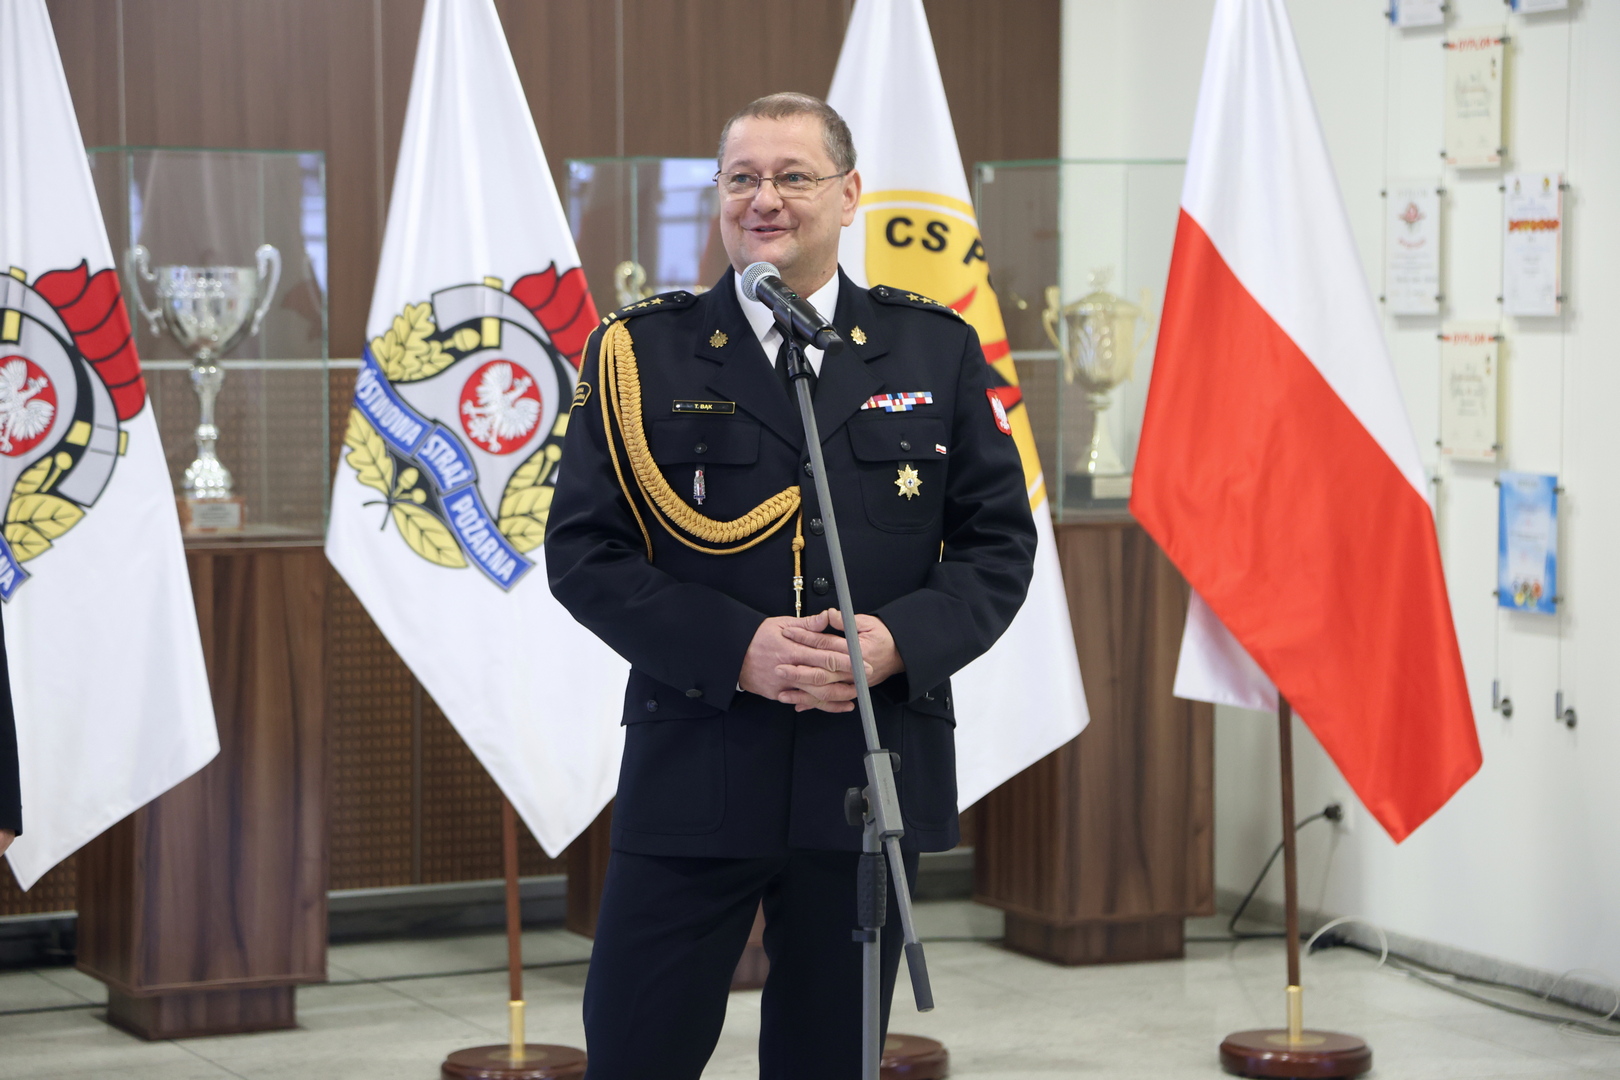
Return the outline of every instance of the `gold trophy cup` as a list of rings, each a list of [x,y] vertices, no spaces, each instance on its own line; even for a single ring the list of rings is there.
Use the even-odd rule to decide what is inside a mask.
[[[1150,337],[1153,321],[1148,290],[1142,289],[1141,304],[1134,304],[1105,290],[1112,270],[1107,267],[1091,272],[1088,294],[1063,306],[1059,286],[1048,286],[1042,318],[1044,329],[1063,359],[1065,382],[1080,385],[1093,412],[1092,434],[1085,454],[1074,463],[1072,477],[1083,505],[1129,499],[1132,479],[1116,450],[1106,420],[1113,390],[1131,378],[1137,354]],[[1067,333],[1059,333],[1060,321]]]

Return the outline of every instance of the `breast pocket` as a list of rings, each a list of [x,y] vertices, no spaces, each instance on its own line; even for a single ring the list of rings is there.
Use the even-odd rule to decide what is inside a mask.
[[[903,413],[876,412],[853,417],[847,428],[857,466],[864,505],[869,521],[877,528],[892,532],[921,532],[937,526],[943,504],[947,466],[945,422],[940,417]]]
[[[653,420],[647,427],[651,453],[673,489],[685,500],[707,516],[725,521],[747,512],[763,498],[748,478],[759,458],[761,428],[758,422],[740,414],[675,416]]]

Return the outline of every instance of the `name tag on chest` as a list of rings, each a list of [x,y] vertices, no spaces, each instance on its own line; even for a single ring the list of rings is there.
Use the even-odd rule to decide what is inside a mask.
[[[736,410],[736,403],[728,401],[716,401],[677,399],[672,403],[672,411],[676,413],[725,415],[734,414]]]

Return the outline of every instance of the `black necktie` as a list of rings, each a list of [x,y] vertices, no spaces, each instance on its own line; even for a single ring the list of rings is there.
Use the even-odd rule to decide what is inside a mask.
[[[775,369],[791,400],[797,401],[796,392],[793,388],[789,368],[789,349],[788,340],[784,338],[778,350],[775,361]],[[813,399],[816,387],[816,376],[812,367],[808,376],[808,385]],[[806,358],[806,367],[810,367]]]

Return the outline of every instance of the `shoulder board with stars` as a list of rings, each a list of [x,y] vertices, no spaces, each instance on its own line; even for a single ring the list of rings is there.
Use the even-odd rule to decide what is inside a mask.
[[[961,321],[962,316],[954,309],[933,299],[912,291],[879,284],[871,288],[868,293],[873,299],[886,304],[915,307],[954,317]]]
[[[681,310],[692,305],[698,299],[694,293],[682,290],[649,297],[621,308],[603,317],[601,321],[604,325],[638,316],[656,312]]]

